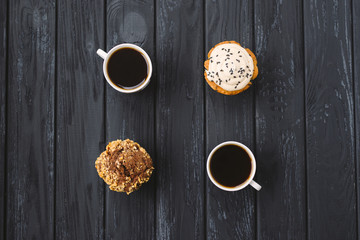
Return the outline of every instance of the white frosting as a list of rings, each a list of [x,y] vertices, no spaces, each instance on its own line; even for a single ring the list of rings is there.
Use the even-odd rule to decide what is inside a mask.
[[[237,44],[228,43],[230,44],[222,44],[215,47],[211,53],[209,60],[209,65],[208,70],[205,70],[207,75],[207,79],[213,82],[225,90],[230,91],[234,91],[239,90],[245,87],[249,82],[252,76],[253,76],[254,66],[253,60],[248,52],[244,48]]]

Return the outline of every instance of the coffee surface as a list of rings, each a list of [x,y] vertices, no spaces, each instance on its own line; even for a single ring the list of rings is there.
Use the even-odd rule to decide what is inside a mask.
[[[123,48],[114,52],[110,57],[107,67],[108,74],[112,82],[116,85],[121,88],[128,89],[134,88],[142,84],[146,80],[148,69],[147,64],[145,59],[141,53],[131,48]]]
[[[233,145],[226,145],[216,150],[216,151],[213,155],[210,162],[210,171],[214,179],[221,185],[228,187],[235,187],[241,184],[246,181],[249,177],[251,172],[251,160],[248,154],[244,149],[239,146]]]

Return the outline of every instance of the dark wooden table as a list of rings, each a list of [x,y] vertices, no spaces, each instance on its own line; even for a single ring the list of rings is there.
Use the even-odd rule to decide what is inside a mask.
[[[22,0],[0,0],[0,227],[1,239],[277,239],[359,239],[360,171],[360,1],[356,0],[154,0]],[[149,183],[130,195],[110,191],[97,174],[94,162],[110,140],[131,138],[146,148],[154,160],[156,169]],[[209,48],[222,40],[235,40],[254,51],[258,59],[260,73],[253,87],[237,96],[225,96],[212,91],[203,79],[203,63]],[[225,140],[236,140],[248,145],[256,156],[258,168],[255,178],[264,188],[259,192],[251,188],[232,193],[219,190],[208,179],[205,169],[207,155],[213,147]],[[122,42],[134,43],[144,48],[153,60],[154,72],[150,85],[140,93],[126,95],[114,91],[102,77],[102,60],[95,53],[98,48],[108,49]]]

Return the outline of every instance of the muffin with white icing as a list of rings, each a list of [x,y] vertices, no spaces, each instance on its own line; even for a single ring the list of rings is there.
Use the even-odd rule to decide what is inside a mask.
[[[235,95],[247,89],[251,86],[253,80],[257,77],[258,73],[257,61],[255,55],[248,49],[243,48],[240,44],[234,41],[224,41],[214,46],[208,53],[208,60],[204,62],[205,70],[204,75],[207,82],[211,88],[220,93],[227,95]]]

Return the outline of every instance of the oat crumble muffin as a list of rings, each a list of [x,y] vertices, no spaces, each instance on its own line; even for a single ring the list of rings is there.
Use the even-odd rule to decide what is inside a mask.
[[[128,194],[140,188],[142,184],[148,181],[154,169],[152,160],[149,154],[137,143],[131,140],[128,139],[124,140],[118,140],[110,142],[107,146],[105,152],[104,150],[94,163],[99,175],[109,186],[111,190],[119,192],[125,192]]]

